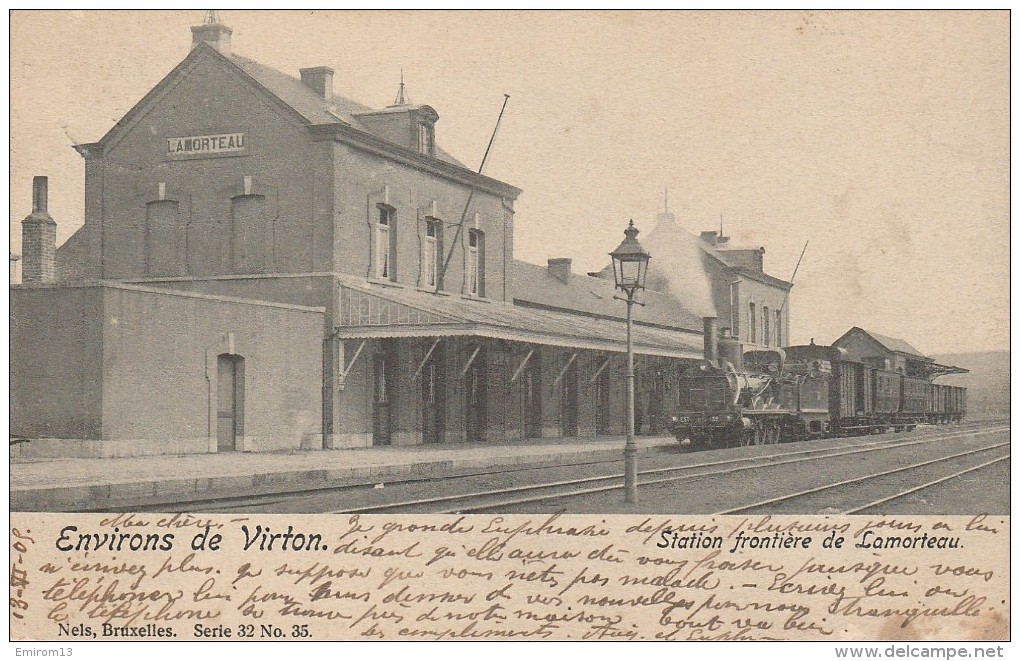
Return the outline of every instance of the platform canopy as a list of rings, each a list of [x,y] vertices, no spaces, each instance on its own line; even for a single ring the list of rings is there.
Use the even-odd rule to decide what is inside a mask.
[[[430,338],[468,336],[599,351],[626,352],[626,325],[622,320],[521,307],[504,302],[444,293],[438,294],[344,278],[341,285],[336,337],[343,339],[396,338]],[[703,358],[703,343],[700,333],[635,323],[633,330],[634,352],[641,355],[694,359]]]
[[[932,363],[927,366],[929,371],[929,380],[932,381],[942,376],[957,374],[962,374],[969,373],[970,370],[955,366],[944,365],[936,363]]]

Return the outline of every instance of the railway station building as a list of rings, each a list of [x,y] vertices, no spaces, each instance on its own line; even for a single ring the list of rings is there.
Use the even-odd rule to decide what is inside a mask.
[[[835,341],[832,345],[846,351],[848,359],[866,364],[872,367],[895,372],[910,377],[932,381],[943,375],[966,373],[968,370],[959,367],[939,364],[933,358],[926,356],[905,340],[884,335],[855,326]]]
[[[430,106],[410,103],[402,87],[395,103],[378,111],[334,93],[331,68],[313,65],[294,77],[231,52],[231,29],[214,20],[193,28],[192,51],[98,142],[76,146],[85,167],[84,225],[58,249],[47,206],[48,180],[35,178],[32,214],[23,221],[22,283],[11,290],[11,411],[12,452],[25,456],[107,456],[314,449],[623,434],[625,419],[625,306],[614,298],[614,282],[573,272],[570,259],[552,259],[543,267],[513,259],[515,205],[520,189],[473,171],[438,147],[440,114]],[[702,356],[702,320],[669,293],[649,291],[635,314],[639,432],[661,431],[669,402],[675,401],[679,367]]]
[[[737,247],[721,231],[702,231],[698,237],[690,233],[677,223],[676,215],[669,211],[668,197],[663,213],[658,214],[656,224],[643,240],[647,246],[655,246],[657,259],[650,261],[647,288],[676,296],[678,292],[674,276],[676,270],[684,268],[692,260],[697,260],[705,277],[703,301],[685,300],[685,304],[704,315],[717,316],[719,328],[741,341],[747,349],[756,349],[781,347],[789,344],[791,283],[766,273],[764,266],[765,247]],[[610,280],[614,277],[611,263],[594,275]],[[687,293],[701,287],[692,287],[689,281],[679,288]]]

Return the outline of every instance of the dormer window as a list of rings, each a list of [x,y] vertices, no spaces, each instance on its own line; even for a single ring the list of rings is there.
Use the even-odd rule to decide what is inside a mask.
[[[430,122],[418,121],[417,140],[417,147],[419,153],[429,156],[434,156],[434,127]]]

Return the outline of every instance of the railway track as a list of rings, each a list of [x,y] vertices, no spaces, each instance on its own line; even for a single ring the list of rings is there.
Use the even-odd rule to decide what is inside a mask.
[[[305,499],[332,494],[372,492],[382,480],[386,488],[421,487],[460,480],[467,480],[510,475],[526,478],[527,474],[554,468],[563,470],[576,469],[622,464],[622,457],[613,459],[552,464],[537,464],[440,475],[411,476],[371,481],[363,481],[248,494],[195,499],[140,503],[131,505],[133,511],[144,512],[210,511],[241,509],[272,505],[294,499]],[[942,427],[920,429],[909,436],[915,439],[944,434],[950,431]],[[983,423],[965,422],[954,427],[951,431],[961,431],[980,427]],[[847,438],[849,444],[858,441],[861,437]],[[106,511],[105,507],[93,511]]]
[[[822,447],[812,447],[817,441],[788,445],[791,450],[762,456],[729,458],[641,471],[642,485],[657,484],[748,470],[752,468],[823,459],[827,457],[857,454],[889,448],[930,443],[976,434],[991,433],[1008,428],[1008,424],[993,423],[993,427],[981,428],[985,423],[961,423],[949,429],[943,427],[923,428],[907,436],[883,436],[878,440],[861,443],[862,436],[847,438],[844,443]],[[326,510],[326,513],[391,513],[411,511],[444,512],[478,512],[565,497],[575,497],[622,489],[622,473],[614,473],[497,489],[473,489],[454,494]],[[363,481],[263,493],[134,505],[131,510],[141,512],[212,511],[245,511],[278,504],[348,493],[355,497],[369,498],[382,493],[377,482]],[[406,477],[385,480],[385,489],[428,488],[434,485],[441,487],[496,477],[527,480],[529,473],[552,470],[575,471],[622,465],[621,459],[554,464],[538,464],[453,474]],[[692,470],[722,468],[722,470],[696,473]],[[698,454],[683,454],[686,459],[696,458]]]
[[[457,479],[512,474],[522,474],[536,471],[547,470],[551,467],[570,468],[622,463],[622,459],[614,460],[576,462],[551,465],[547,464],[538,464],[515,467],[501,467],[497,469],[447,475],[433,475],[400,477],[371,481],[363,481],[287,490],[275,490],[271,492],[197,499],[170,501],[140,505],[134,511],[142,512],[165,511],[169,508],[179,508],[168,511],[182,511],[197,507],[228,506],[236,504],[254,505],[276,503],[288,498],[305,497],[323,494],[364,491],[370,491],[382,482],[387,486],[400,486],[423,485]]]
[[[918,492],[958,479],[964,475],[988,468],[993,465],[1010,459],[1010,453],[972,467],[967,468],[911,488],[900,491],[890,496],[847,510],[845,514],[859,514],[878,506],[901,499]]]
[[[505,508],[557,499],[582,497],[588,495],[622,490],[622,473],[559,481],[495,490],[483,490],[336,510],[329,513],[387,513],[410,512],[445,513],[475,513],[496,511]],[[652,478],[639,481],[639,487],[726,475],[769,467],[789,465],[946,441],[957,438],[983,435],[1008,430],[1008,424],[991,428],[935,433],[919,438],[915,437],[888,439],[862,444],[844,445],[822,448],[811,448],[762,456],[734,458],[639,471],[639,477]]]
[[[819,502],[827,503],[825,508],[815,505],[819,509],[825,509],[824,513],[841,514],[856,514],[898,500],[906,496],[1009,459],[1009,452],[989,460],[980,459],[981,463],[902,489],[894,488],[894,492],[884,497],[857,505],[847,505],[843,507],[832,507],[832,498],[853,499],[853,494],[841,493],[825,496],[834,492],[846,492],[848,486],[879,482],[884,478],[915,472],[935,466],[985,455],[993,451],[1010,447],[1007,441],[951,455],[819,486],[715,513],[719,515],[734,514],[750,514],[765,512],[773,514],[784,513],[777,506],[800,502],[798,512],[804,512],[804,503]],[[871,494],[875,488],[875,484],[870,484],[868,489],[857,489]]]

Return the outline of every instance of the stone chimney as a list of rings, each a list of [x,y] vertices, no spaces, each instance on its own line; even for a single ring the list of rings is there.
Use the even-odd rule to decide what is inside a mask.
[[[35,284],[52,283],[56,281],[55,256],[55,239],[56,223],[48,213],[48,181],[46,176],[36,176],[33,180],[33,212],[22,221],[22,283],[27,284]]]
[[[193,38],[192,49],[203,43],[207,43],[222,53],[227,54],[231,51],[231,39],[232,29],[219,22],[218,11],[207,11],[204,24],[191,27]]]
[[[549,273],[562,282],[568,283],[571,273],[571,268],[572,260],[569,258],[550,258],[548,261],[548,269]]]
[[[304,68],[300,69],[301,81],[324,99],[329,100],[333,94],[333,80],[334,70],[326,66],[317,66],[319,67]]]

